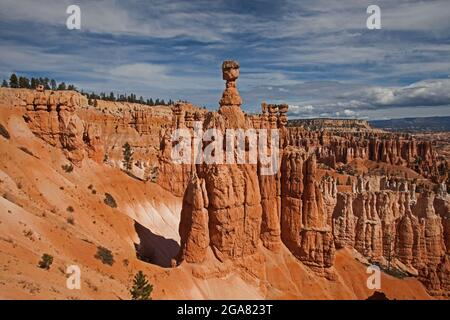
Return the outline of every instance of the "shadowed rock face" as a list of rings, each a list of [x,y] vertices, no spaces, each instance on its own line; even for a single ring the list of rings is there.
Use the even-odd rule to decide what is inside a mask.
[[[137,222],[135,222],[135,230],[139,238],[139,243],[135,244],[136,252],[139,259],[150,263],[158,265],[162,267],[168,268],[172,266],[172,259],[175,258],[179,251],[180,247],[176,241],[172,239],[166,239],[165,237],[155,234]]]

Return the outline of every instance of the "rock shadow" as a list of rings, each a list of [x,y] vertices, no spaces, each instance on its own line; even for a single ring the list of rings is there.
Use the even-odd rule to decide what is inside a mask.
[[[175,240],[171,239],[164,238],[163,236],[157,235],[153,233],[148,229],[135,221],[135,230],[140,240],[140,244],[135,244],[135,246],[137,257],[140,260],[166,268],[171,267],[171,260],[175,258],[179,252],[180,246]]]

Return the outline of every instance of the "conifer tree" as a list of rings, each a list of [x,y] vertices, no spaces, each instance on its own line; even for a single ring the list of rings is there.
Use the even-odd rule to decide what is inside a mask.
[[[33,77],[31,79],[31,89],[36,89],[38,85],[38,79],[37,79]]]
[[[151,300],[150,296],[153,290],[153,285],[149,284],[147,279],[145,275],[144,275],[142,271],[139,271],[135,276],[133,282],[133,286],[130,292],[133,300]]]
[[[24,77],[20,76],[22,77],[19,77],[19,87],[22,88],[30,88],[30,83],[28,78]]]
[[[127,172],[131,171],[132,167],[133,156],[133,152],[129,143],[127,141],[123,146],[123,164]]]
[[[18,79],[16,75],[16,74],[13,73],[10,77],[9,86],[12,88],[18,88],[19,86]]]
[[[58,85],[57,90],[66,90],[66,86],[65,82],[62,82]]]

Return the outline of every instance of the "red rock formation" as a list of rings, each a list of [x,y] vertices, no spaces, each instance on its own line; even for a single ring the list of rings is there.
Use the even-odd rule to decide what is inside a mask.
[[[223,80],[226,80],[226,87],[221,98],[220,103],[219,114],[224,115],[224,120],[227,121],[226,126],[228,128],[240,128],[244,129],[247,125],[246,123],[245,116],[240,107],[242,103],[242,100],[236,87],[236,82],[239,76],[239,69],[240,67],[238,62],[230,60],[223,62],[222,66]]]
[[[158,184],[167,190],[180,197],[184,195],[187,186],[189,182],[189,178],[191,174],[191,166],[184,164],[174,164],[172,160],[172,130],[167,129],[162,132],[161,136],[160,151],[158,159]]]
[[[342,248],[346,246],[353,247],[355,240],[355,234],[357,218],[353,213],[353,202],[354,198],[352,194],[348,193],[338,193],[337,198],[337,203],[334,209],[333,216],[333,232],[336,248]]]
[[[25,99],[27,112],[25,116],[33,133],[54,146],[61,146],[66,153],[69,160],[78,165],[80,164],[83,159],[85,154],[83,137],[85,128],[83,123],[79,117],[75,114],[75,110],[80,107],[80,98],[76,93],[70,92],[45,92],[42,86],[39,86],[35,92],[30,92]]]
[[[417,265],[420,255],[418,239],[419,239],[420,228],[419,223],[417,217],[413,216],[409,209],[408,212],[401,218],[397,228],[398,232],[396,243],[396,255],[400,261],[409,266],[415,264]]]
[[[266,248],[276,251],[281,247],[281,236],[280,213],[281,199],[280,195],[281,191],[278,176],[259,175],[259,180],[261,199],[262,214],[261,235],[261,240]]]
[[[382,254],[382,229],[381,220],[377,212],[377,207],[376,194],[369,192],[365,192],[358,195],[353,203],[353,211],[357,217],[355,236],[355,249],[362,253],[365,256],[377,260]]]
[[[430,290],[440,295],[448,289],[446,274],[448,270],[446,249],[448,248],[444,240],[446,233],[444,229],[446,223],[435,211],[434,206],[445,212],[443,204],[435,206],[434,194],[430,192],[423,193],[418,197],[417,202],[411,201],[410,193],[407,191],[364,191],[355,195],[344,193],[338,193],[337,202],[333,215],[333,229],[336,247],[351,246],[373,261],[388,261],[397,259],[405,265],[418,271],[419,277],[427,286]]]
[[[442,223],[444,240],[447,254],[450,254],[450,201],[446,200],[448,198],[440,198],[436,197],[434,201],[434,207],[436,212],[441,218]]]
[[[417,204],[413,208],[413,213],[418,217],[420,224],[420,243],[419,241],[422,262],[426,264],[429,267],[436,267],[441,261],[442,257],[446,250],[444,242],[442,225],[440,216],[436,215],[433,205],[434,199],[434,194],[430,192],[426,192],[421,194],[418,198]]]
[[[336,168],[336,161],[345,164],[349,163],[355,159],[369,160],[408,167],[427,177],[436,179],[445,172],[448,164],[437,159],[437,154],[433,149],[429,141],[417,141],[413,136],[374,131],[352,132],[346,132],[310,131],[306,130],[302,127],[288,127],[288,141],[290,145],[298,146],[302,146],[308,149],[314,149],[319,162],[324,163],[332,168]]]
[[[205,181],[199,179],[195,173],[194,173],[185,193],[181,215],[179,231],[181,239],[181,246],[179,256],[179,260],[184,260],[191,263],[198,263],[203,262],[206,256],[207,249],[210,243],[208,226],[209,220],[207,208],[208,208],[208,197],[205,186]]]
[[[277,252],[281,246],[281,226],[280,222],[281,208],[281,196],[280,171],[272,175],[262,175],[260,166],[258,174],[260,188],[262,212],[261,237],[264,246],[269,249]],[[282,131],[286,123],[286,119],[287,105],[269,105],[263,104],[263,113],[269,112],[268,117],[266,114],[255,123],[253,124],[257,128],[266,129],[270,130],[280,128]],[[280,140],[280,144],[282,147],[284,137],[281,135]],[[272,149],[268,147],[268,154],[272,154]]]
[[[331,267],[333,263],[335,249],[331,227],[328,223],[328,217],[325,208],[323,198],[316,180],[316,161],[314,156],[308,156],[300,150],[291,149],[287,149],[283,157],[281,172],[282,198],[281,211],[282,239],[284,243],[296,257],[304,263],[318,270]]]
[[[102,141],[102,132],[99,126],[95,124],[87,123],[83,135],[83,140],[87,146],[88,156],[95,161],[99,162],[103,161],[104,155],[104,147]]]
[[[209,244],[219,261],[233,260],[254,254],[258,247],[260,239],[261,217],[261,200],[256,165],[244,164],[235,164],[231,165],[225,164],[203,164],[197,166],[195,175],[204,180],[206,193],[204,199],[208,198]],[[225,62],[223,66],[224,79],[227,80],[227,85],[221,101],[221,107],[218,114],[211,113],[207,114],[203,129],[218,128],[224,131],[225,128],[240,128],[245,129],[249,127],[249,123],[240,107],[241,100],[235,87],[234,83],[238,76],[238,64],[234,62]],[[191,243],[193,238],[198,237],[194,231],[181,233],[182,243]],[[180,260],[197,260],[189,258],[190,252],[181,252]]]

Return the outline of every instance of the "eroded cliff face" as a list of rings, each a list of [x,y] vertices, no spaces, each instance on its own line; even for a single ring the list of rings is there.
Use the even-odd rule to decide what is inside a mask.
[[[336,246],[341,247],[348,246],[353,247],[372,261],[388,264],[398,261],[406,266],[405,270],[411,274],[419,276],[431,291],[435,291],[436,294],[447,294],[448,288],[446,274],[447,274],[448,246],[444,241],[448,236],[447,223],[448,207],[441,205],[449,201],[441,198],[435,201],[435,193],[428,191],[417,195],[417,199],[412,200],[410,191],[378,190],[380,191],[363,191],[355,194],[339,193],[333,216],[333,228]]]
[[[170,126],[172,119],[172,113],[169,107],[163,106],[151,107],[130,103],[109,102],[98,100],[91,106],[83,95],[73,91],[50,91],[39,88],[35,91],[20,89],[11,103],[23,109],[25,120],[34,134],[53,146],[63,149],[69,159],[74,165],[81,166],[82,160],[88,158],[100,163],[119,168],[123,168],[123,144],[129,143],[134,153],[131,173],[142,180],[155,180],[159,172],[160,163],[163,171],[168,169],[164,166],[164,161],[159,161],[158,158],[168,159],[160,154],[162,139],[166,127]],[[172,181],[161,182],[169,189]],[[181,186],[184,193],[185,181]],[[182,190],[174,193],[182,195]],[[184,176],[181,171],[177,176]]]
[[[282,238],[283,242],[298,259],[307,265],[319,271],[332,267],[334,259],[335,246],[334,244],[331,225],[329,223],[329,218],[324,199],[324,194],[320,188],[316,180],[316,173],[317,167],[315,155],[308,155],[300,150],[289,149],[284,152],[281,172],[282,198],[281,212]]]
[[[68,160],[81,168],[85,159],[91,159],[104,166],[123,168],[122,146],[128,141],[134,153],[131,175],[139,179],[156,183],[183,201],[179,226],[180,249],[172,264],[190,264],[200,267],[193,271],[194,277],[205,278],[226,275],[233,269],[242,271],[241,276],[265,288],[267,262],[261,252],[284,255],[287,249],[297,261],[328,281],[339,281],[335,268],[337,251],[346,248],[354,249],[371,262],[418,277],[433,295],[448,296],[450,291],[450,201],[443,183],[448,177],[448,166],[436,153],[429,142],[421,142],[410,136],[366,131],[358,133],[318,132],[294,127],[286,128],[287,105],[264,104],[260,115],[246,115],[241,108],[241,100],[236,84],[239,73],[239,64],[229,61],[223,64],[223,75],[226,85],[218,112],[209,112],[181,102],[173,106],[153,108],[130,104],[98,102],[96,106],[89,106],[85,98],[74,92],[22,91],[14,102],[23,109],[23,117],[34,134],[49,144],[62,149]],[[177,164],[173,162],[172,151],[177,142],[172,140],[173,130],[182,128],[192,133],[197,122],[204,129],[278,129],[280,133],[280,169],[271,175],[261,174],[263,164]],[[362,160],[373,166],[381,164],[407,170],[415,177],[390,176],[371,173],[365,176],[345,172],[340,169],[358,165]],[[205,271],[202,266],[216,266]]]
[[[93,126],[85,127],[82,121],[75,113],[76,109],[80,107],[80,95],[73,92],[45,92],[41,86],[35,92],[27,93],[21,103],[26,110],[24,117],[28,123],[33,133],[47,142],[51,145],[61,147],[65,152],[69,160],[78,165],[83,159],[87,150],[95,151],[98,135]],[[86,135],[86,147],[83,139]],[[96,157],[92,153],[91,156]]]
[[[288,138],[289,144],[305,148],[308,150],[314,150],[319,161],[335,169],[338,163],[348,164],[356,159],[367,160],[410,168],[427,178],[433,179],[434,182],[445,181],[448,175],[448,161],[440,159],[437,153],[432,148],[430,141],[421,141],[410,135],[406,134],[394,134],[385,132],[373,131],[351,132],[353,133],[330,131],[324,130],[319,132],[306,130],[302,127],[288,127]]]

